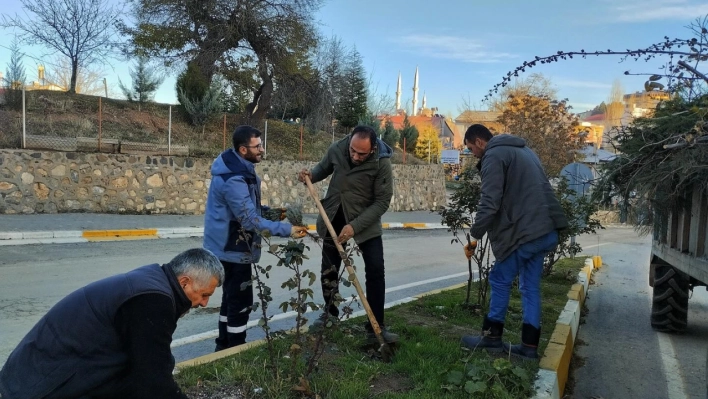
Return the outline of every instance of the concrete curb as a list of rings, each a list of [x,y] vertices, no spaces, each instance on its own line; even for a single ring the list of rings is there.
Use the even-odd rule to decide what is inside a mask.
[[[178,238],[203,237],[203,227],[181,227],[179,228],[162,228],[110,230],[84,230],[62,231],[37,231],[15,232],[0,232],[0,246],[39,244],[55,244],[110,241]],[[387,229],[418,229],[422,230],[435,229],[444,229],[448,227],[440,223],[383,223],[382,228]],[[316,225],[308,225],[308,230],[315,233]]]
[[[569,373],[570,364],[574,349],[574,345],[579,327],[582,308],[586,299],[592,272],[603,264],[600,256],[595,257],[586,259],[585,265],[578,274],[578,282],[572,286],[568,293],[568,300],[564,309],[559,316],[547,347],[539,364],[539,370],[535,385],[535,392],[534,399],[559,399],[563,397]]]

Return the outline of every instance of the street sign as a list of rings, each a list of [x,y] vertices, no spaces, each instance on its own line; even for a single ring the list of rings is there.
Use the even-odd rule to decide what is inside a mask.
[[[456,150],[443,150],[442,152],[441,163],[446,164],[459,164],[460,162],[460,152]]]

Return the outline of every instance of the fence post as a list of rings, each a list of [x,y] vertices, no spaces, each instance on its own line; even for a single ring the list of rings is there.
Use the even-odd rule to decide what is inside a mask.
[[[264,133],[264,157],[267,156],[267,143],[268,125],[268,121],[266,118],[265,122]]]
[[[168,132],[168,155],[171,155],[171,127],[172,123],[171,110],[171,104],[169,107]]]
[[[100,97],[98,98],[99,102],[99,106],[98,115],[99,120],[98,133],[98,152],[102,152],[101,151],[102,125],[102,98]]]
[[[25,87],[23,84],[22,93],[22,149],[26,148],[26,92]]]
[[[303,158],[303,126],[305,126],[301,124],[300,127],[300,159],[302,162]]]

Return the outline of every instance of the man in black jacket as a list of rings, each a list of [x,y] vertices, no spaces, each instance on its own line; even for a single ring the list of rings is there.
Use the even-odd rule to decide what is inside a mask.
[[[509,134],[493,136],[485,126],[478,124],[469,127],[464,136],[465,145],[480,160],[477,166],[481,174],[481,197],[470,233],[476,239],[482,239],[484,235],[488,235],[496,261],[489,274],[489,281],[492,289],[489,310],[483,324],[482,336],[463,336],[462,345],[473,350],[478,348],[490,351],[507,351],[513,355],[527,359],[538,359],[537,348],[540,337],[541,307],[540,283],[544,257],[558,244],[558,231],[568,227],[568,222],[536,154],[526,146],[525,140]],[[518,275],[522,301],[523,322],[521,344],[509,346],[501,341],[512,283]],[[466,257],[471,258],[473,250],[469,245],[465,247]]]
[[[172,376],[174,361],[170,347],[177,320],[193,308],[206,306],[216,287],[222,284],[225,272],[218,259],[208,250],[197,248],[185,251],[164,265],[153,264],[95,282],[77,290],[60,301],[35,325],[14,350],[0,372],[0,393],[3,399],[118,398],[149,398],[186,399]]]

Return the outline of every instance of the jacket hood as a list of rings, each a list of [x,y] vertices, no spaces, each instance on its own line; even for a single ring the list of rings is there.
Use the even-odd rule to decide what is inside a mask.
[[[255,167],[253,163],[241,157],[232,149],[228,149],[219,155],[213,163],[211,169],[212,176],[237,173],[245,176],[255,178]]]
[[[378,158],[380,159],[385,158],[389,158],[393,155],[393,151],[391,147],[382,140],[381,139],[377,139],[378,154]]]
[[[519,137],[509,134],[501,134],[493,137],[488,143],[485,150],[489,150],[491,148],[500,146],[526,147],[526,141]]]

